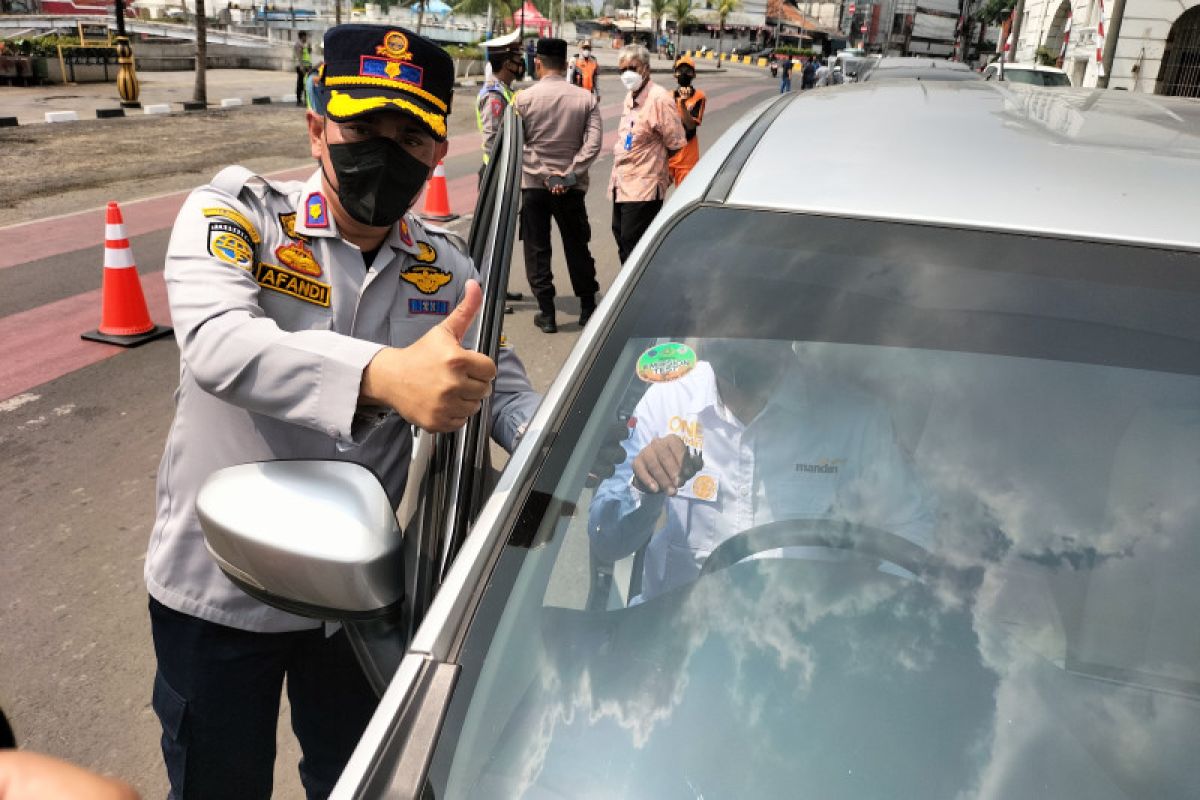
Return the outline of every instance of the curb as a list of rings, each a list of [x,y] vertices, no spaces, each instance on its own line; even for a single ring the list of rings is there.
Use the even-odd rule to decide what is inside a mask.
[[[261,96],[250,98],[248,103],[241,98],[223,98],[218,103],[208,104],[195,101],[176,101],[165,103],[121,105],[122,107],[95,109],[95,118],[105,120],[131,117],[126,111],[141,109],[142,113],[134,116],[153,116],[206,111],[212,108],[218,110],[226,110],[251,106],[282,105],[295,105],[295,94],[278,97]],[[58,124],[80,120],[79,112],[72,110],[45,112],[45,120],[40,123],[23,123],[26,127],[39,124]],[[23,125],[16,116],[0,116],[0,128],[17,127]],[[175,105],[181,106],[181,111],[176,112]]]

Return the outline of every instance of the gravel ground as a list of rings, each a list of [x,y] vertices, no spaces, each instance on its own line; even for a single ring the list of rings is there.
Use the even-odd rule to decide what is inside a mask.
[[[303,115],[293,106],[256,106],[244,108],[111,121],[99,120],[72,123],[69,132],[57,124],[0,128],[0,226],[102,206],[108,200],[124,200],[190,189],[208,180],[222,166],[235,162],[262,173],[299,165],[309,159]]]

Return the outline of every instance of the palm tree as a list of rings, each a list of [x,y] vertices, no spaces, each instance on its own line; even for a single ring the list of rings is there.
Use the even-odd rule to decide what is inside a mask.
[[[723,37],[725,24],[728,16],[740,7],[740,0],[718,0],[717,12],[719,17],[719,40],[717,68],[721,68],[721,61],[720,57],[723,51]]]
[[[675,50],[676,54],[680,54],[681,39],[682,29],[684,24],[693,20],[691,13],[693,9],[693,0],[671,0],[669,10],[676,20],[676,45]]]
[[[654,45],[653,49],[657,51],[658,43],[658,39],[661,33],[662,19],[669,9],[671,0],[650,0],[650,6],[654,35]]]

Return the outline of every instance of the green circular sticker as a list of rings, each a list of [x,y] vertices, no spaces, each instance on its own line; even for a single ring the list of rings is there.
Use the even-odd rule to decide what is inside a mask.
[[[697,357],[694,351],[685,344],[671,342],[653,346],[640,355],[636,367],[637,376],[647,383],[656,383],[674,381],[686,375],[696,366]]]

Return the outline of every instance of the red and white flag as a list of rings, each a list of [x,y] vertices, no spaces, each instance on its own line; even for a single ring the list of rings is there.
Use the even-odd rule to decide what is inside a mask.
[[[1062,38],[1062,43],[1059,56],[1060,61],[1065,60],[1069,43],[1072,24],[1072,9],[1068,5],[1066,18]]]
[[[1104,75],[1103,62],[1103,54],[1105,35],[1105,28],[1104,21],[1105,17],[1104,4],[1103,0],[1098,0],[1099,22],[1098,20],[1096,35],[1096,53],[1097,75],[1102,77]]]

